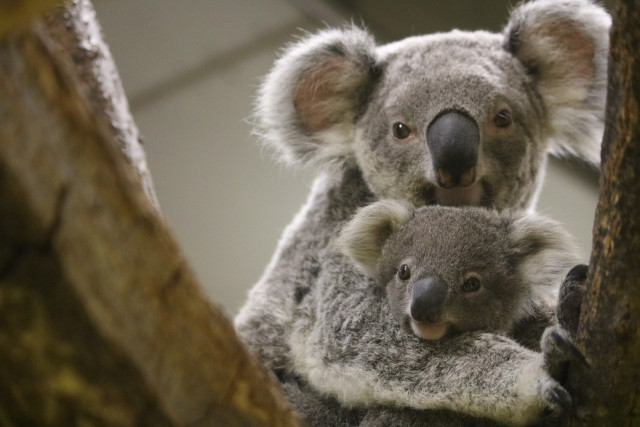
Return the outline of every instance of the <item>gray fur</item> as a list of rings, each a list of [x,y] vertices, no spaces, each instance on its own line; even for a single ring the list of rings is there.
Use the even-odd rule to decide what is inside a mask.
[[[552,305],[558,298],[557,292],[561,277],[580,261],[572,237],[556,223],[540,215],[491,211],[480,208],[463,208],[428,206],[416,210],[402,201],[382,200],[360,209],[344,227],[337,242],[338,247],[361,267],[363,273],[374,276],[379,287],[385,290],[396,320],[411,334],[410,324],[419,325],[409,312],[415,283],[426,278],[435,278],[443,282],[448,290],[438,322],[446,324],[445,337],[457,333],[481,330],[506,334],[519,322],[535,314],[536,307]],[[463,292],[463,282],[470,277],[478,278],[481,288],[473,292]],[[406,280],[399,279],[398,272],[404,264],[410,269],[410,277]]]
[[[515,9],[503,34],[454,32],[410,38],[378,48],[368,33],[356,28],[328,30],[304,38],[286,50],[262,85],[257,108],[259,130],[266,142],[291,163],[313,163],[320,171],[308,200],[284,234],[265,273],[251,291],[235,322],[239,335],[272,371],[299,376],[315,392],[326,394],[344,406],[394,405],[408,408],[448,410],[518,424],[534,420],[545,407],[558,407],[549,397],[560,385],[546,372],[543,354],[525,348],[509,337],[482,331],[462,333],[432,346],[400,327],[387,303],[385,293],[335,248],[335,237],[354,211],[380,198],[404,199],[415,205],[444,204],[477,205],[493,208],[533,208],[542,181],[547,152],[565,149],[595,161],[602,130],[608,15],[590,0],[541,1]],[[457,108],[477,123],[480,136],[476,183],[466,188],[438,188],[426,140],[426,127],[442,112]],[[411,137],[397,142],[390,132],[395,121],[406,123],[413,131]],[[498,127],[493,118],[501,108],[510,110],[513,121],[508,127]],[[565,37],[571,38],[570,49],[594,53],[574,55],[563,46]],[[574,66],[580,72],[563,74]]]
[[[358,162],[370,187],[378,197],[410,200],[416,205],[439,203],[479,204],[497,207],[528,207],[534,204],[544,171],[547,152],[568,152],[581,155],[597,164],[599,157],[599,145],[603,127],[609,17],[601,8],[586,0],[544,0],[526,4],[514,10],[503,34],[458,31],[413,37],[376,48],[371,36],[359,28],[329,29],[308,37],[291,46],[279,60],[261,88],[257,109],[258,128],[265,141],[291,163],[310,163],[326,167],[327,163]],[[427,127],[441,112],[457,108],[477,121],[481,136],[478,185],[468,191],[448,192],[437,188],[425,138]],[[394,142],[390,129],[395,121],[403,121],[415,131],[411,140],[401,143]],[[492,118],[504,107],[512,113],[513,124],[506,129],[496,128]]]
[[[352,259],[364,274],[375,277],[377,266],[384,244],[391,235],[414,218],[415,210],[413,206],[406,202],[391,200],[382,200],[359,210],[355,218],[345,225],[342,230],[337,244],[340,249]]]

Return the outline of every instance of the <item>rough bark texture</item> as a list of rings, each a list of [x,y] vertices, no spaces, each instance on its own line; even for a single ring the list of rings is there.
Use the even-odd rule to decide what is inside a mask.
[[[55,5],[62,3],[62,0],[0,0],[0,39],[6,35],[24,30],[37,18],[44,12],[51,9]]]
[[[78,0],[47,19],[36,22],[27,31],[8,34],[5,27],[0,32],[0,86],[0,425],[291,425],[295,423],[274,382],[237,340],[231,325],[219,309],[208,303],[157,210],[143,155],[118,79],[88,0]]]
[[[99,123],[106,128],[111,136],[115,138],[130,164],[134,167],[150,200],[157,205],[157,201],[138,129],[129,111],[128,101],[125,94],[114,62],[108,47],[101,36],[101,31],[93,9],[89,7],[72,7],[67,9],[63,20],[58,13],[45,17],[48,36],[45,42],[50,50],[60,61],[64,62],[65,70],[76,84],[76,88],[88,103],[92,114]],[[86,35],[97,35],[91,37]]]
[[[591,363],[590,369],[576,367],[570,373],[570,385],[577,407],[577,413],[570,424],[597,426],[640,426],[640,14],[640,3],[636,0],[622,0],[616,7],[611,37],[611,48],[607,110],[607,123],[602,150],[602,172],[600,184],[600,195],[594,227],[594,243],[587,283],[587,297],[582,310],[578,335],[578,343]]]

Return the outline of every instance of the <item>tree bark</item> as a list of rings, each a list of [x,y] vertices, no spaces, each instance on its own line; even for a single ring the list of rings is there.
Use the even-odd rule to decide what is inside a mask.
[[[62,0],[0,0],[0,39],[9,34],[25,30],[31,23],[43,13],[62,3]]]
[[[590,362],[591,368],[572,367],[569,378],[570,390],[577,405],[577,410],[569,425],[612,426],[640,426],[640,55],[640,3],[636,0],[620,0],[615,10],[611,38],[606,126],[602,149],[602,170],[600,184],[600,195],[593,231],[594,242],[587,281],[587,292],[580,319],[577,342]]]
[[[77,0],[21,32],[0,27],[0,425],[67,425],[86,424],[129,425],[295,425],[295,420],[279,393],[276,384],[239,342],[227,317],[205,297],[157,209],[143,152],[116,72],[88,0]]]

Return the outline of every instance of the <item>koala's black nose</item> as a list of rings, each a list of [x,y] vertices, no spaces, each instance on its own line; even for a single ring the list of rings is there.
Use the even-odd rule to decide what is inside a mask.
[[[410,313],[413,318],[419,322],[432,323],[437,323],[440,319],[444,305],[448,289],[446,283],[436,278],[426,278],[417,281],[414,286],[412,299],[410,307]]]
[[[461,112],[453,110],[436,117],[427,128],[427,142],[432,158],[434,168],[436,172],[436,179],[439,185],[445,188],[450,188],[458,186],[465,187],[474,183],[476,178],[476,169],[478,157],[478,149],[480,138],[478,126],[475,121]]]

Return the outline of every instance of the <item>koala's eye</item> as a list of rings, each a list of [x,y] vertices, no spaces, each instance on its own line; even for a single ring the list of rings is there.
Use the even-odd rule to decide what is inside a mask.
[[[481,287],[481,283],[479,279],[475,277],[471,277],[464,281],[462,285],[462,291],[467,292],[472,292],[476,291]]]
[[[395,138],[402,140],[408,138],[411,134],[411,130],[409,126],[405,124],[400,122],[397,122],[393,124],[393,134]]]
[[[509,126],[512,122],[511,114],[509,110],[505,109],[501,109],[498,113],[494,118],[494,123],[497,127],[501,128],[505,128]]]
[[[411,271],[408,265],[402,265],[398,271],[398,275],[397,273],[399,279],[404,281],[409,279],[411,276]]]

